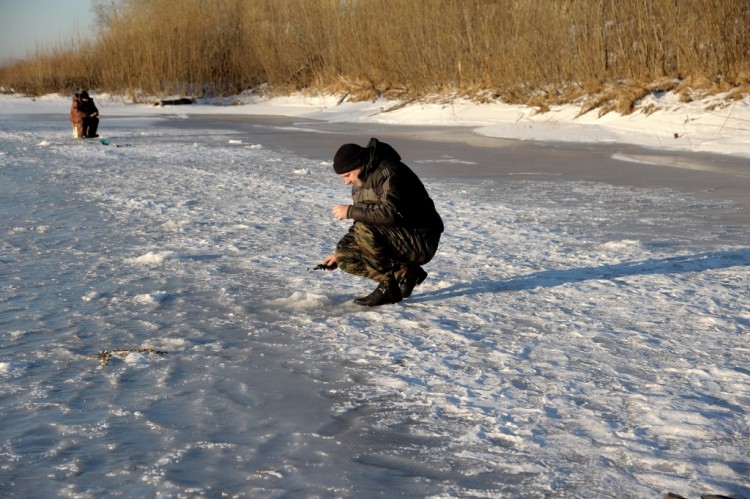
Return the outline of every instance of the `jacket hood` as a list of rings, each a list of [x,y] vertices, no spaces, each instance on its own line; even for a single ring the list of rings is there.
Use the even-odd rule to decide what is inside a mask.
[[[397,151],[390,145],[382,142],[375,138],[371,138],[366,147],[369,153],[369,159],[362,171],[360,178],[365,179],[382,161],[387,160],[393,162],[400,162],[401,157]]]

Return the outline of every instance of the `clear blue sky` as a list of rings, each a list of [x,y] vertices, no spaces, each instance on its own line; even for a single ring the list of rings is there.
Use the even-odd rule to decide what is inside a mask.
[[[94,17],[91,0],[0,0],[0,63],[7,62],[9,58],[24,58],[30,52],[34,52],[37,48],[52,47],[59,43],[73,39],[77,34],[86,37],[94,28]]]

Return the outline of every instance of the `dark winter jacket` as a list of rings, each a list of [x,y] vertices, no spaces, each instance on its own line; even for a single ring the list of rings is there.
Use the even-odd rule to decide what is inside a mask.
[[[432,232],[441,233],[444,229],[443,222],[423,184],[416,174],[406,165],[401,162],[401,156],[389,145],[372,138],[367,147],[371,156],[360,175],[360,179],[364,182],[362,187],[353,186],[352,192],[353,204],[348,211],[348,218],[367,224],[392,226],[409,228],[422,232]]]
[[[94,103],[93,99],[89,98],[84,100],[80,96],[76,95],[72,101],[70,113],[70,119],[71,123],[76,124],[82,123],[86,118],[98,116],[98,110]]]

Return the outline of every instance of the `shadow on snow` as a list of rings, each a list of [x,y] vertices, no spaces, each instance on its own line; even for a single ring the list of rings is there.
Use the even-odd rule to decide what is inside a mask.
[[[750,266],[750,248],[739,250],[711,252],[653,260],[625,262],[592,267],[546,270],[501,281],[478,280],[460,283],[414,298],[414,302],[423,302],[477,294],[528,290],[538,288],[549,288],[591,280],[612,280],[634,276],[649,275],[664,275],[699,272],[745,266]]]

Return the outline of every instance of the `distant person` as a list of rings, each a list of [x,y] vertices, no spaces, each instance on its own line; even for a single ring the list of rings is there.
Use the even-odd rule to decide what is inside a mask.
[[[75,94],[71,105],[70,116],[70,120],[74,128],[74,136],[78,138],[93,138],[98,137],[97,132],[99,121],[98,114],[98,110],[93,100],[85,90]]]
[[[337,245],[336,251],[324,258],[322,265],[329,269],[339,268],[345,272],[375,280],[379,283],[377,288],[368,295],[354,300],[358,305],[373,306],[396,303],[411,295],[414,287],[425,280],[427,273],[421,266],[430,261],[435,254],[444,228],[442,220],[422,182],[408,166],[401,162],[401,157],[392,147],[373,138],[364,148],[356,144],[346,144],[340,147],[334,157],[333,168],[346,185],[352,185],[352,205],[337,205],[332,208],[333,216],[339,220],[351,219],[355,222]]]

